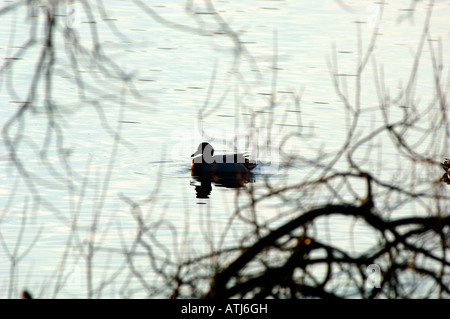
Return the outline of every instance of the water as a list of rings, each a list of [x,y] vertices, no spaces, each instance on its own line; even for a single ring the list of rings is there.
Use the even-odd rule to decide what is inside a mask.
[[[91,3],[96,23],[78,6],[80,21],[71,29],[78,34],[87,53],[95,45],[94,27],[106,58],[100,68],[88,54],[76,51],[77,65],[70,59],[71,42],[62,36],[66,20],[66,7],[61,5],[55,37],[55,64],[52,96],[57,110],[55,119],[61,129],[45,135],[49,127],[45,109],[44,80],[39,85],[33,114],[26,113],[22,130],[16,122],[10,132],[20,131],[21,141],[17,152],[32,179],[24,180],[8,160],[6,147],[1,145],[2,202],[1,225],[3,262],[0,266],[1,287],[10,287],[10,256],[23,256],[14,273],[14,290],[2,289],[1,297],[17,297],[19,290],[26,288],[43,297],[86,298],[89,285],[86,269],[92,270],[94,288],[104,281],[110,283],[95,293],[94,297],[145,296],[146,292],[134,279],[123,285],[129,273],[124,251],[133,251],[140,217],[148,227],[153,227],[152,237],[144,239],[155,246],[156,266],[149,262],[148,251],[139,246],[140,261],[136,259],[135,271],[147,274],[177,258],[207,254],[212,250],[231,246],[241,239],[242,234],[252,230],[252,211],[244,208],[242,217],[234,215],[236,206],[249,203],[245,191],[213,185],[209,198],[196,198],[195,182],[190,175],[190,155],[203,140],[211,142],[218,152],[234,151],[233,140],[236,135],[241,141],[252,132],[264,137],[268,135],[277,143],[290,133],[301,133],[302,138],[288,139],[283,149],[287,154],[300,155],[304,159],[289,167],[287,157],[270,153],[246,188],[264,194],[266,178],[277,187],[301,181],[313,172],[310,163],[315,161],[318,153],[334,154],[343,144],[349,124],[341,99],[335,94],[329,63],[333,61],[333,46],[339,62],[339,78],[345,78],[348,92],[354,92],[358,43],[358,26],[363,49],[367,49],[374,25],[380,26],[376,47],[376,66],[383,65],[385,85],[393,96],[407,85],[427,6],[418,6],[411,18],[398,23],[407,4],[385,4],[381,23],[378,19],[379,6],[371,2],[347,3],[353,14],[329,0],[315,5],[284,1],[248,1],[237,4],[223,0],[214,4],[226,26],[206,7],[187,8],[198,12],[187,14],[183,3],[150,6],[158,16],[175,22],[160,23],[132,3],[110,0],[105,8],[108,20],[99,14],[98,3]],[[2,125],[28,97],[28,88],[41,46],[37,45],[27,50],[1,82]],[[14,55],[28,38],[32,21],[37,22],[36,34],[43,36],[43,17],[23,19],[24,8],[5,14],[0,24],[1,39],[0,54],[7,58]],[[294,215],[299,203],[306,206],[328,201],[326,193],[297,194],[292,190],[290,203],[274,197],[257,204],[257,221],[263,223]],[[349,228],[348,219],[329,220],[333,228],[327,239],[339,243],[339,247],[357,251],[369,248],[377,241],[366,227],[358,225]],[[448,3],[436,3],[429,38],[441,41],[443,62],[447,61],[450,36],[446,21],[449,11]],[[430,50],[426,46],[419,69],[417,101],[431,101],[433,88]],[[375,60],[370,59],[362,78],[361,105],[368,110],[378,105],[374,81]],[[380,174],[387,178],[399,174],[396,153],[388,140],[380,137],[373,149],[383,149],[384,166]],[[381,115],[367,112],[362,114],[358,135],[382,123]],[[363,164],[375,169],[380,160],[360,152],[356,156]],[[124,85],[115,67],[119,67],[133,78],[132,85]],[[260,161],[263,155],[243,144],[239,151],[251,151]],[[237,32],[238,40],[223,33],[228,27]],[[93,259],[89,262],[89,243],[96,249]],[[393,120],[404,115],[395,109],[391,114]],[[300,106],[295,104],[294,95],[301,96]],[[115,142],[114,135],[120,130],[121,140]],[[107,21],[113,22],[116,30],[109,29]],[[276,101],[275,108],[269,108],[272,97]],[[82,79],[84,91],[76,83]],[[356,188],[364,194],[364,185]]]

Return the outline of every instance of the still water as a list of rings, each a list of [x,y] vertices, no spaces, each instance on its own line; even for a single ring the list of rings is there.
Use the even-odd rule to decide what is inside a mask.
[[[43,298],[138,297],[146,295],[133,280],[127,281],[127,264],[122,251],[131,248],[136,237],[138,216],[156,230],[151,234],[161,259],[189,258],[232,245],[252,226],[234,216],[237,206],[249,204],[245,190],[264,193],[267,180],[275,186],[290,185],[313,173],[309,161],[288,162],[289,155],[313,161],[319,153],[332,154],[344,143],[349,123],[342,101],[335,93],[330,66],[335,55],[339,63],[339,75],[348,79],[348,91],[353,91],[359,45],[366,51],[375,27],[379,28],[375,60],[384,66],[385,85],[394,93],[407,83],[428,6],[422,4],[410,12],[407,1],[385,4],[381,13],[380,5],[369,1],[323,1],[313,3],[295,1],[218,1],[214,3],[218,16],[207,4],[162,2],[148,7],[154,14],[145,11],[139,2],[110,1],[102,7],[91,1],[92,17],[80,3],[72,11],[64,4],[59,5],[54,42],[55,55],[52,94],[58,130],[50,130],[45,103],[45,80],[38,84],[36,102],[23,121],[12,125],[10,134],[21,137],[17,153],[30,178],[26,182],[9,160],[5,144],[1,145],[1,245],[0,281],[2,298],[17,298],[24,288]],[[260,163],[248,184],[240,189],[213,184],[207,196],[198,196],[198,182],[190,176],[190,156],[201,141],[209,141],[218,153],[247,152]],[[36,44],[15,60],[14,68],[4,74],[0,85],[2,127],[29,97],[29,88],[42,46]],[[0,23],[0,53],[7,62],[24,46],[35,23],[38,39],[42,42],[44,14],[33,18],[27,8],[19,7],[2,16]],[[351,251],[361,251],[376,243],[375,235],[361,223],[350,224],[343,218],[324,222],[324,237]],[[448,61],[450,34],[446,20],[450,13],[449,3],[439,2],[435,4],[430,32],[432,39],[441,41],[443,61]],[[297,206],[275,197],[258,204],[257,221],[268,223],[293,213]],[[371,61],[363,77],[362,104],[368,108],[378,106]],[[432,99],[432,71],[429,64],[420,64],[420,100]],[[382,154],[385,166],[380,174],[397,175],[398,164],[393,151],[385,143]],[[77,35],[85,51],[74,52],[69,39],[62,36],[71,18],[70,28]],[[304,206],[328,202],[322,194],[302,194]],[[383,122],[380,117],[362,115],[361,131]],[[92,49],[97,43],[101,46],[103,67],[93,62]],[[151,279],[152,269],[145,257],[135,265]],[[290,139],[278,150],[285,135],[300,132],[304,139]],[[249,144],[249,135],[273,143],[270,147],[265,143]],[[89,296],[89,280],[95,291]],[[131,80],[125,84],[122,76],[129,76]]]

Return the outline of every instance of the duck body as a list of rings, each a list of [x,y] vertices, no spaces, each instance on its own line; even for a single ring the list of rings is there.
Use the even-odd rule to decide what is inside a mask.
[[[190,156],[193,157],[191,165],[191,172],[193,176],[195,176],[225,174],[245,174],[249,172],[257,166],[257,164],[251,161],[243,154],[214,155],[214,150],[209,143],[204,142],[199,145],[197,151]]]

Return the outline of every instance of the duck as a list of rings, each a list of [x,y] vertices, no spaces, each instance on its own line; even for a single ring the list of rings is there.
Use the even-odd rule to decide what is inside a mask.
[[[191,164],[191,175],[195,176],[225,174],[236,174],[240,175],[250,173],[257,165],[255,162],[251,161],[243,154],[234,154],[214,155],[214,149],[210,143],[203,142],[198,145],[197,150],[190,156],[193,158]]]
[[[447,172],[441,177],[441,180],[449,184],[450,184],[450,160],[449,158],[445,158],[445,161],[442,163],[441,164],[442,168]]]

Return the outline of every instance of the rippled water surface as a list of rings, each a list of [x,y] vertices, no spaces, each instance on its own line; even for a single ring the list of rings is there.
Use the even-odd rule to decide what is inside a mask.
[[[407,4],[394,2],[384,5],[382,21],[377,21],[379,6],[370,1],[346,2],[344,7],[333,1],[308,2],[290,1],[218,1],[213,4],[220,15],[212,14],[211,8],[193,2],[190,8],[180,1],[148,6],[157,16],[146,13],[135,2],[107,1],[102,9],[91,3],[95,17],[90,17],[78,6],[80,20],[73,28],[87,51],[91,51],[96,36],[110,67],[103,70],[90,62],[88,54],[76,52],[78,70],[74,73],[70,42],[63,36],[67,7],[61,5],[54,42],[55,54],[52,94],[59,129],[46,134],[50,128],[46,110],[44,80],[39,83],[34,110],[12,128],[20,142],[16,152],[31,179],[25,179],[9,159],[5,144],[0,145],[1,250],[0,285],[7,288],[14,277],[14,290],[1,289],[0,297],[16,297],[21,289],[29,289],[39,296],[81,298],[87,297],[86,266],[91,267],[95,283],[112,282],[125,274],[126,260],[121,252],[135,241],[139,216],[156,229],[153,235],[159,257],[196,255],[233,244],[251,226],[235,217],[236,205],[247,204],[245,190],[264,191],[266,179],[275,185],[287,185],[312,173],[307,161],[289,165],[286,154],[299,155],[313,161],[319,150],[332,155],[342,144],[350,124],[341,100],[335,93],[330,68],[333,58],[339,61],[339,76],[347,78],[348,91],[354,90],[358,44],[367,49],[375,25],[380,26],[375,55],[363,77],[362,104],[368,108],[377,106],[377,95],[374,89],[374,62],[384,66],[385,85],[393,93],[406,85],[426,13],[424,6],[417,7],[413,17],[408,17]],[[283,136],[300,131],[309,138],[287,140],[282,153],[263,154],[242,144],[238,151],[248,151],[261,162],[250,182],[242,190],[213,184],[208,198],[197,198],[199,182],[190,175],[190,156],[202,140],[210,141],[218,153],[234,152],[233,138],[267,133],[278,146]],[[28,97],[28,87],[42,47],[37,44],[24,53],[0,82],[1,120],[4,126]],[[6,61],[23,47],[30,33],[32,20],[44,17],[24,19],[27,10],[20,7],[5,15],[0,22],[0,54]],[[350,224],[343,218],[324,222],[324,237],[351,251],[362,251],[377,241],[374,234],[362,224]],[[450,10],[448,3],[438,2],[434,10],[429,41],[441,41],[443,60],[448,60],[450,33],[447,20]],[[281,198],[275,197],[258,205],[258,221],[263,222],[293,212]],[[424,82],[416,84],[421,101],[430,101],[432,67],[424,62],[418,69]],[[133,287],[112,283],[94,297],[141,296]],[[398,163],[387,146],[384,150],[385,166],[380,174],[397,175]],[[363,128],[382,123],[382,118],[362,114]],[[306,206],[323,201],[322,194],[303,194]],[[110,62],[130,76],[131,81],[124,85]],[[135,266],[151,273],[145,255]],[[14,270],[8,261],[13,255],[22,258]],[[95,250],[95,256],[90,261],[87,246]],[[236,38],[219,31],[234,30]],[[301,96],[301,106],[296,105],[293,96]],[[276,99],[276,109],[269,108],[271,99]],[[42,22],[34,31],[43,35]]]

